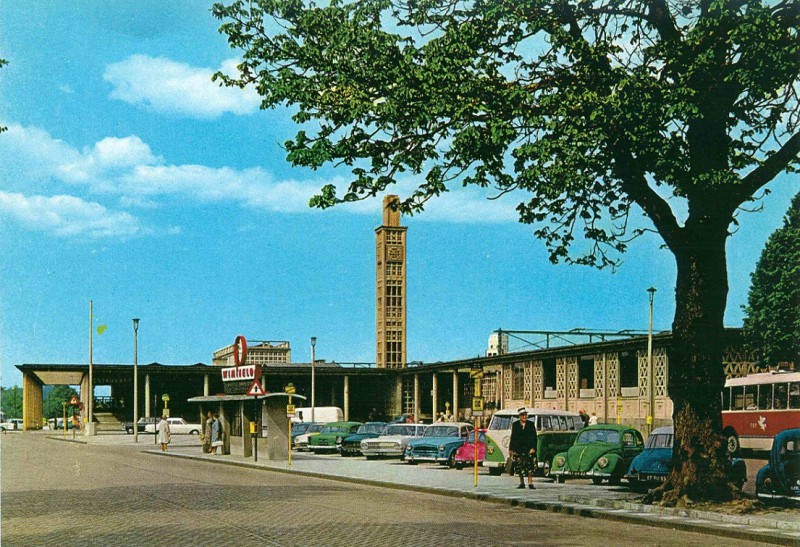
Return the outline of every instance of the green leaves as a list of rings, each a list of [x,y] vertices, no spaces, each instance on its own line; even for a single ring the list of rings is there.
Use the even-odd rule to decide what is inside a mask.
[[[326,164],[349,167],[352,177],[343,197],[327,186],[310,203],[318,208],[374,196],[395,182],[400,173],[419,175],[420,185],[400,206],[405,213],[421,212],[426,201],[456,184],[520,191],[520,222],[536,224],[536,233],[550,248],[553,261],[565,260],[600,267],[616,264],[611,254],[624,251],[627,234],[632,203],[638,204],[666,240],[677,238],[680,228],[668,205],[649,185],[665,187],[668,194],[718,206],[716,213],[729,221],[741,197],[741,179],[797,129],[798,17],[791,9],[757,1],[712,3],[702,9],[687,2],[681,15],[653,9],[651,3],[640,1],[490,1],[426,0],[406,3],[383,0],[334,1],[321,6],[296,0],[241,0],[211,8],[231,46],[243,53],[239,76],[214,75],[224,86],[255,86],[263,99],[262,108],[294,105],[294,121],[304,126],[286,146],[289,162],[316,169]],[[568,251],[578,238],[587,241],[575,258]],[[782,166],[790,170],[797,157]]]

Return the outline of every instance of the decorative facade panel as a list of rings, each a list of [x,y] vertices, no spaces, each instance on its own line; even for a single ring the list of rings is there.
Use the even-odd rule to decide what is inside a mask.
[[[668,365],[668,358],[666,348],[662,347],[653,349],[653,365],[655,374],[654,381],[654,393],[656,397],[666,397],[667,393]]]
[[[648,359],[648,354],[646,350],[642,351],[641,350],[637,352],[638,360],[638,377],[639,397],[644,399],[649,397],[648,370],[649,366]]]
[[[607,362],[606,356],[605,354],[595,355],[594,378],[594,396],[597,398],[602,398],[606,387],[605,384],[605,378]]]
[[[736,348],[731,347],[727,347],[723,354],[723,367],[727,379],[745,376],[749,374],[762,371],[755,361],[754,357],[740,347]]]
[[[567,373],[566,358],[556,358],[556,396],[558,399],[562,399],[566,397],[567,377]]]

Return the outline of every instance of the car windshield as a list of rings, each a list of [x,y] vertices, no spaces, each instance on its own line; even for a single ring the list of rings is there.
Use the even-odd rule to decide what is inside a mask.
[[[413,435],[413,426],[399,425],[390,425],[383,431],[383,435]]]
[[[321,424],[311,423],[308,428],[306,432],[307,433],[316,433],[321,432],[324,426]]]
[[[474,445],[475,439],[475,432],[473,431],[471,432],[470,432],[466,440],[466,443],[473,443]],[[481,432],[479,435],[478,440],[479,443],[484,443],[485,441],[485,437],[484,433]]]
[[[459,437],[459,428],[454,426],[429,426],[423,435],[425,437]]]
[[[336,433],[345,433],[349,432],[350,427],[344,426],[324,426],[320,432],[321,434]]]
[[[307,422],[303,422],[299,423],[293,424],[292,428],[292,432],[296,434],[302,434],[308,431],[309,428],[311,424]]]
[[[356,434],[379,434],[386,428],[385,424],[366,424],[359,427]]]
[[[620,443],[620,435],[618,431],[614,430],[598,429],[592,430],[585,430],[581,432],[575,442],[575,444],[585,444],[597,442],[610,443]]]
[[[492,418],[492,419],[488,428],[490,430],[507,430],[511,428],[511,424],[514,418],[513,416],[495,415]]]
[[[657,448],[672,448],[673,444],[673,434],[656,434],[650,436],[647,441],[646,448],[650,449]]]

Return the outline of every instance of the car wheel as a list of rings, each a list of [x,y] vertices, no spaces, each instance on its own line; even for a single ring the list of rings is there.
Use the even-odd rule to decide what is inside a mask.
[[[190,433],[190,435],[199,435],[199,431],[197,430],[191,430]]]
[[[376,459],[376,456],[368,455],[364,457],[367,459],[365,460],[372,460]]]
[[[126,428],[127,435],[128,434],[133,434],[133,428],[131,427],[130,427]]]
[[[492,476],[500,476],[502,473],[502,468],[500,467],[490,467],[489,470],[489,474]]]
[[[417,462],[413,460],[406,460],[406,463],[410,465],[417,465],[418,462]]]
[[[548,479],[551,475],[551,464],[549,460],[545,460],[543,464],[542,471],[542,475]]]
[[[455,468],[458,470],[463,470],[464,468],[464,464],[459,462],[455,464]]]
[[[739,453],[740,448],[740,444],[738,436],[735,431],[730,430],[726,430],[724,434],[725,434],[726,438],[726,443],[727,451],[729,455],[733,456]]]
[[[594,475],[591,479],[592,483],[596,485],[600,485],[602,483],[603,479],[602,477],[594,477]]]
[[[556,483],[561,484],[565,483],[565,477],[562,475],[557,475],[556,478]]]
[[[455,468],[456,464],[455,455],[455,451],[456,450],[452,451],[448,458],[446,463],[449,468]]]

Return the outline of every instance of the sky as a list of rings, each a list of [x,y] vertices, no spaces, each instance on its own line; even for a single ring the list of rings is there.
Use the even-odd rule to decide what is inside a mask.
[[[209,81],[212,73],[235,66],[239,52],[230,49],[209,12],[211,2],[0,2],[0,56],[10,63],[0,70],[0,123],[9,129],[0,135],[0,370],[2,386],[21,385],[20,363],[88,363],[89,354],[89,302],[93,303],[92,329],[105,324],[105,333],[93,337],[94,363],[133,363],[133,317],[139,318],[139,363],[187,364],[210,363],[213,351],[243,335],[250,340],[288,340],[294,362],[310,361],[310,337],[317,337],[316,358],[342,362],[375,362],[375,228],[381,223],[381,198],[322,211],[308,207],[308,200],[323,184],[345,182],[349,173],[329,168],[313,171],[290,167],[281,145],[296,133],[287,107],[262,112],[255,91],[224,89]],[[493,330],[648,329],[648,287],[655,287],[654,330],[669,330],[674,312],[675,265],[671,256],[652,234],[635,240],[616,272],[550,263],[543,244],[534,237],[532,228],[516,222],[514,195],[491,201],[475,189],[457,189],[431,204],[423,214],[402,219],[408,230],[408,360],[428,362],[483,356]],[[730,290],[725,324],[740,327],[750,278],[766,239],[780,224],[792,197],[800,188],[796,179],[784,174],[771,183],[761,212],[744,214],[728,246]],[[414,180],[396,189],[402,197]]]

